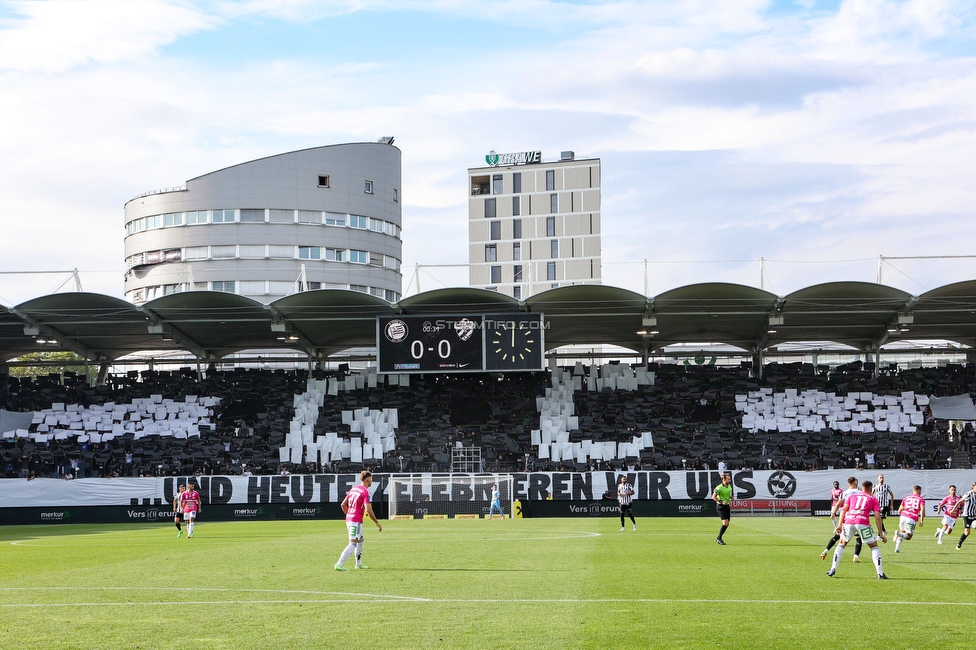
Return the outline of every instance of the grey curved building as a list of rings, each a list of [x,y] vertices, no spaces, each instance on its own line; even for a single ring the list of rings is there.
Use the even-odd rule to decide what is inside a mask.
[[[125,203],[125,298],[137,304],[174,292],[192,290],[229,291],[267,303],[297,291],[325,288],[353,289],[393,301],[399,300],[401,288],[401,151],[385,140],[377,143],[351,143],[310,148],[246,162],[188,180],[184,187],[153,191]]]

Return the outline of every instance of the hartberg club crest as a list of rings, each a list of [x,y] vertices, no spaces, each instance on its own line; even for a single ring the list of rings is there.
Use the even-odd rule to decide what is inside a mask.
[[[485,157],[487,164],[492,167],[500,165],[506,166],[509,165],[533,164],[542,162],[541,151],[532,151],[508,153],[497,154],[493,149]]]
[[[795,493],[797,486],[795,477],[791,473],[781,470],[771,474],[767,482],[767,487],[771,495],[776,498],[788,499]]]

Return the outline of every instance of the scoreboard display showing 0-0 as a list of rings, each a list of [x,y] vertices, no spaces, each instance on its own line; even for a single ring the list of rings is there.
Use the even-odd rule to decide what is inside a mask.
[[[457,372],[482,372],[484,368],[484,341],[481,315],[461,315],[457,316],[411,316],[379,317],[377,324],[377,348],[379,373]]]

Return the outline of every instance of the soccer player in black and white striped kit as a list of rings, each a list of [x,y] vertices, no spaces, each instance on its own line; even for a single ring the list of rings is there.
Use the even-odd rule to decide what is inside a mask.
[[[960,550],[963,543],[970,533],[971,529],[976,518],[976,482],[974,482],[971,490],[962,496],[960,502],[959,500],[953,509],[957,512],[961,510],[964,518],[964,530],[956,546],[956,550]]]
[[[633,487],[627,482],[626,476],[621,476],[617,492],[620,514],[621,527],[620,531],[623,532],[625,529],[625,514],[628,514],[633,524],[633,530],[636,531],[637,527],[632,510],[632,500],[634,491]]]
[[[890,513],[894,495],[889,485],[884,482],[884,474],[878,474],[878,482],[875,486],[872,492],[873,496],[878,500],[881,514],[882,526],[882,532],[886,532],[884,526],[884,521]]]

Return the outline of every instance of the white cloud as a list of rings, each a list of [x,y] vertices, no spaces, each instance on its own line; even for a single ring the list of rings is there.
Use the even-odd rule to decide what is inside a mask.
[[[201,30],[212,29],[220,22],[188,3],[160,0],[47,0],[43,2],[12,1],[9,6],[17,18],[5,21],[0,32],[0,70],[23,72],[62,72],[78,66],[129,61],[145,56],[182,36]]]

